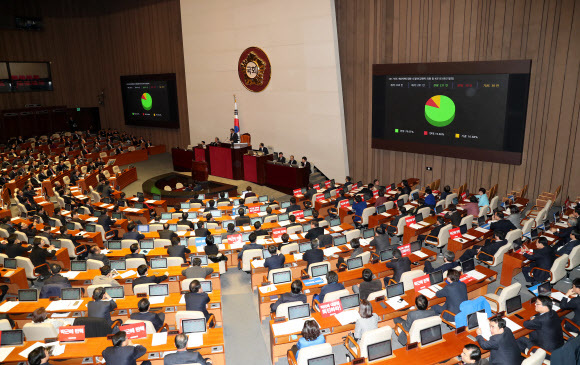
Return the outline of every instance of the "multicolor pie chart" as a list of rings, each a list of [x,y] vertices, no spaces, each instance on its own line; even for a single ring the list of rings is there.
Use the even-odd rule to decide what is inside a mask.
[[[444,127],[448,125],[453,122],[455,115],[455,105],[453,101],[448,97],[443,95],[437,95],[432,97],[426,102],[425,107],[425,117],[428,122],[432,125],[436,127]]]
[[[152,99],[149,93],[143,93],[141,97],[141,102],[144,109],[148,111],[152,108]]]

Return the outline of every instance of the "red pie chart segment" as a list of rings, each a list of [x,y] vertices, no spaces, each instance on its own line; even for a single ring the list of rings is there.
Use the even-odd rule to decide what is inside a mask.
[[[434,99],[435,98],[431,98],[427,101],[426,105],[429,106],[437,108],[439,108],[439,104],[438,106]]]

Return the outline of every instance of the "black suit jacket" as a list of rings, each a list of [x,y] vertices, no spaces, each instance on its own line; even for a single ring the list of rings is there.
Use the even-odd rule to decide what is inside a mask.
[[[373,280],[369,282],[364,281],[360,283],[359,287],[359,291],[360,299],[367,299],[368,295],[371,293],[378,291],[382,289],[382,284],[380,280]]]
[[[184,295],[186,306],[186,311],[200,311],[204,313],[206,320],[210,317],[206,307],[210,300],[210,299],[207,293],[203,292],[204,293],[188,293]]]
[[[136,360],[145,354],[147,350],[144,346],[140,345],[134,346],[112,346],[105,349],[102,354],[107,364],[124,365],[135,365],[137,364]]]
[[[279,305],[285,303],[289,303],[297,301],[302,301],[300,302],[305,303],[307,302],[307,298],[305,294],[299,293],[301,294],[296,294],[289,292],[291,293],[285,293],[281,295],[275,303],[271,304],[271,311],[274,312],[276,311]]]
[[[143,238],[144,240],[145,236],[139,232],[135,231],[131,231],[133,232],[127,232],[123,235],[122,239],[123,239],[142,240]]]
[[[481,252],[485,253],[490,256],[483,255],[479,257],[481,257],[481,259],[492,261],[493,257],[501,247],[507,244],[507,240],[501,240],[499,241],[491,241],[487,243],[482,247]]]
[[[112,323],[111,316],[111,312],[117,308],[117,304],[113,300],[109,301],[104,300],[98,301],[94,301],[87,302],[87,309],[88,317],[93,317],[106,319],[110,326]]]
[[[97,223],[102,226],[105,231],[106,232],[110,231],[111,227],[115,222],[106,214],[103,214],[99,217],[98,218]]]
[[[46,285],[49,284],[65,284],[71,287],[71,285],[68,278],[64,277],[63,276],[59,274],[55,274],[44,280],[44,284]]]
[[[235,225],[237,226],[241,226],[245,224],[250,224],[251,222],[251,221],[250,217],[246,216],[239,216],[235,218]]]
[[[490,365],[520,365],[523,359],[522,359],[518,345],[511,330],[507,326],[504,330],[503,334],[494,335],[490,337],[489,341],[486,341],[481,335],[477,336],[477,340],[480,347],[485,350],[490,350]]]
[[[287,162],[286,161],[285,157],[278,157],[277,160],[277,162],[283,163]]]
[[[376,253],[379,253],[389,248],[389,245],[390,247],[388,235],[384,234],[383,235],[379,235],[374,237],[370,243],[370,246],[375,247]]]
[[[157,231],[160,239],[166,239],[170,240],[172,237],[176,237],[178,236],[174,231],[167,229],[168,230],[165,229]]]
[[[551,310],[549,312],[542,314],[536,314],[533,320],[524,321],[523,326],[528,329],[535,330],[534,332],[530,333],[529,337],[532,342],[536,345],[547,351],[552,352],[564,344],[563,333],[561,326],[561,320],[555,311]]]
[[[297,161],[295,160],[288,160],[288,164],[293,165],[297,165]]]
[[[176,223],[179,225],[186,225],[191,228],[189,229],[193,229],[195,228],[194,223],[188,220],[183,220],[183,219],[179,221]]]
[[[156,331],[157,331],[162,327],[164,323],[157,313],[147,312],[137,312],[130,315],[130,319],[134,320],[149,321],[154,325]]]
[[[386,263],[386,267],[389,268],[393,269],[394,273],[393,278],[396,282],[399,282],[402,274],[411,270],[411,262],[409,258],[407,257],[401,257],[403,258],[397,260],[395,259]]]
[[[322,287],[319,296],[319,302],[322,303],[324,302],[325,295],[329,293],[345,289],[343,284],[341,283],[330,283]]]
[[[55,256],[56,252],[57,251],[49,251],[45,249],[38,247],[33,247],[31,251],[30,252],[29,257],[32,263],[35,267],[43,264],[46,263],[46,260]]]
[[[285,256],[282,254],[277,254],[265,259],[264,266],[265,267],[267,267],[269,271],[272,270],[282,268],[284,267],[285,260]]]
[[[232,133],[234,134],[230,134],[230,138],[229,138],[232,143],[238,143],[239,141],[239,135],[238,137],[237,133]]]
[[[312,228],[306,233],[305,237],[306,239],[313,240],[324,234],[324,228],[322,227],[315,227],[317,228]]]
[[[439,298],[447,298],[441,310],[448,310],[455,314],[459,313],[459,308],[461,303],[468,300],[467,293],[467,288],[465,283],[459,281],[457,282],[453,282],[447,285],[441,290],[436,292],[436,296]],[[445,319],[451,321],[455,321],[455,318],[445,313],[444,316]]]
[[[573,322],[579,325],[580,325],[580,297],[575,297],[571,299],[565,297],[561,300],[560,304],[560,308],[563,309],[567,309],[572,310],[574,311],[574,315]]]
[[[568,255],[572,252],[573,248],[579,245],[580,243],[580,241],[578,240],[572,240],[574,241],[570,241],[562,246],[558,249],[557,254],[561,255],[564,254],[568,254]]]
[[[162,282],[168,278],[165,274],[161,276],[142,276],[137,278],[133,280],[132,285],[134,289],[135,285],[152,283],[158,284]]]
[[[451,213],[447,213],[445,216],[446,219],[450,219],[452,225],[455,226],[459,226],[461,221],[461,215],[459,211],[455,211]]]
[[[324,253],[322,249],[316,248],[318,249],[311,249],[306,251],[303,255],[303,260],[307,262],[307,271],[309,266],[315,263],[321,262],[324,261]]]
[[[262,152],[266,155],[270,153],[269,152],[267,148],[265,147],[261,147],[257,150],[261,152]]]
[[[14,258],[17,256],[23,256],[26,252],[30,251],[31,247],[29,248],[26,247],[19,244],[7,244],[5,247],[5,251],[6,255],[10,258]]]
[[[179,257],[183,258],[184,262],[186,262],[186,259],[185,254],[187,253],[191,253],[191,252],[187,247],[180,245],[173,245],[167,248],[167,250],[168,256],[173,257]]]
[[[555,259],[555,255],[551,246],[547,246],[539,250],[534,250],[533,254],[524,253],[523,255],[528,259],[533,260],[534,262],[533,266],[541,268],[546,270],[550,270],[553,263]],[[543,271],[535,270],[534,273],[534,281],[541,282],[546,281],[550,277],[549,273]]]
[[[199,352],[186,350],[187,351],[178,351],[174,353],[168,355],[164,357],[164,365],[172,365],[189,364],[193,364],[198,363],[204,365],[208,364]]]
[[[209,234],[210,236],[210,231],[205,228],[197,228],[199,229],[195,229],[194,233],[196,237],[207,237]]]
[[[516,228],[512,222],[506,219],[501,219],[491,224],[490,225],[490,229],[494,231],[502,231],[506,233],[512,230],[516,229]]]

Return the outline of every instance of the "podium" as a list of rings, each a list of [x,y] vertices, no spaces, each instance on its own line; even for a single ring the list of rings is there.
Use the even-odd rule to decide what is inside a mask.
[[[244,168],[244,180],[262,185],[266,184],[266,163],[273,160],[273,154],[260,156],[254,155],[249,155],[247,154],[243,156]]]
[[[250,147],[232,148],[230,144],[223,143],[219,146],[209,146],[210,166],[211,175],[237,180],[241,180],[244,179],[243,158],[244,154],[248,151]]]
[[[208,165],[208,169],[211,170],[209,149],[206,145],[206,148],[201,147],[201,144],[200,146],[194,147],[194,160],[197,161],[202,161],[207,163]]]
[[[192,177],[194,181],[207,181],[208,179],[209,170],[207,162],[203,161],[196,161],[194,160],[191,167]]]
[[[172,155],[173,169],[176,171],[191,171],[191,164],[194,159],[194,152],[190,150],[185,150],[177,148],[172,148]]]
[[[276,190],[292,195],[294,189],[305,187],[308,185],[309,177],[309,171],[303,168],[293,167],[289,165],[282,165],[271,162],[266,162],[266,185]]]

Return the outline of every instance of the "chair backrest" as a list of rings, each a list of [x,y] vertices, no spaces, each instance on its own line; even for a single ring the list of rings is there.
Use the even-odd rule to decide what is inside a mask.
[[[365,265],[369,263],[370,262],[371,252],[369,251],[367,251],[360,254],[356,257],[361,257],[362,259],[363,265]]]
[[[269,216],[264,219],[264,223],[277,222],[278,220],[278,216],[276,215],[273,215]]]
[[[538,349],[522,362],[521,365],[541,365],[543,364],[547,354],[545,350],[540,348],[538,348]]]
[[[113,332],[107,320],[103,318],[93,317],[76,317],[73,323],[76,327],[81,325],[85,326],[85,338],[104,337]]]
[[[384,205],[386,210],[389,210],[394,208],[394,201],[389,201],[383,204]]]
[[[442,206],[443,210],[445,207],[445,200],[441,200],[436,203],[436,207],[441,206]]]
[[[181,257],[167,257],[167,265],[168,267],[181,266],[184,262],[183,258]]]
[[[534,219],[527,219],[529,220],[525,220],[522,229],[522,234],[526,234],[531,232],[531,228],[532,229],[535,222]]]
[[[547,217],[549,209],[549,206],[548,208],[545,208],[540,211],[535,218],[536,227],[537,227],[543,224]],[[547,207],[547,205],[545,206]]]
[[[144,323],[146,328],[146,334],[149,335],[155,334],[156,332],[155,328],[151,321],[143,320],[134,320],[130,319],[128,320],[127,320],[123,323],[124,325],[140,323]]]
[[[141,294],[147,294],[148,296],[149,290],[149,286],[151,285],[155,285],[155,283],[147,283],[143,284],[134,285],[133,290],[134,295]]]
[[[420,342],[420,331],[424,329],[432,327],[437,325],[441,325],[442,323],[441,317],[437,316],[432,316],[426,318],[415,320],[411,326],[409,330],[409,343]]]
[[[290,254],[290,252],[296,251],[296,253],[299,249],[299,247],[298,243],[290,243],[292,244],[287,244],[282,246],[280,250],[281,253],[287,255],[285,254]]]
[[[452,194],[447,195],[445,199],[445,208],[447,208],[453,201],[453,199],[458,197],[459,196],[455,193],[450,193]]]
[[[336,291],[326,294],[324,297],[324,302],[330,302],[334,300],[338,299],[344,296],[350,295],[350,291],[349,293],[348,289],[343,289],[341,290]]]
[[[163,224],[156,224],[154,223],[149,225],[149,232],[156,232],[160,230],[163,230]]]
[[[4,259],[6,259],[9,257],[5,254],[0,253],[0,264],[4,265]]]
[[[400,197],[398,198],[403,200],[405,204],[407,203],[409,199],[409,195],[407,194],[403,194],[399,196]]]
[[[368,357],[368,346],[377,343],[391,339],[392,333],[392,328],[389,326],[385,326],[364,332],[360,339],[358,343],[360,347],[360,357]]]
[[[349,242],[353,239],[356,238],[360,238],[360,230],[358,229],[353,229],[353,230],[346,232],[345,237],[346,235],[346,241]]]
[[[439,244],[438,242],[437,248],[445,246],[447,244],[450,237],[449,231],[454,227],[450,224],[448,224],[441,229],[438,235]]]
[[[565,269],[568,263],[568,256],[569,255],[565,254],[556,259],[553,264],[551,268],[552,276],[551,284],[554,284],[566,276],[566,269]]]
[[[244,202],[244,204],[252,204],[258,201],[258,197],[256,196],[250,196],[252,197],[247,197]]]
[[[155,248],[160,247],[167,247],[171,245],[171,241],[168,239],[161,239],[158,238],[154,239],[154,246]]]
[[[373,292],[368,295],[367,300],[370,302],[374,300],[378,297],[383,296],[386,298],[386,289],[381,289],[381,290]]]
[[[490,210],[493,212],[496,208],[497,210],[499,198],[498,196],[495,196],[491,199],[490,204]]]
[[[485,205],[487,206],[484,206],[480,207],[478,217],[487,216],[487,215],[490,211],[489,206]]]
[[[294,301],[292,302],[282,303],[277,307],[276,312],[276,317],[283,317],[288,318],[288,308],[294,306],[304,304],[300,301]]]
[[[86,292],[86,296],[90,298],[92,298],[93,293],[96,288],[101,287],[105,288],[106,287],[110,287],[113,285],[109,284],[94,284],[88,286]]]
[[[176,189],[180,189],[184,187],[182,183],[178,182],[175,187]]]
[[[44,236],[35,236],[34,238],[35,240],[38,239],[36,238],[41,239],[41,240],[44,245],[50,245],[50,242],[48,238]]]
[[[406,272],[401,275],[400,282],[403,282],[404,288],[405,291],[410,290],[414,288],[413,281],[415,279],[421,276],[425,275],[425,273],[421,270],[412,270],[407,272]]]
[[[97,270],[104,266],[104,263],[101,261],[100,260],[88,259],[87,262],[87,269],[90,270]]]
[[[182,320],[187,319],[192,319],[205,318],[205,316],[203,312],[199,311],[177,311],[175,315],[176,328],[181,331],[181,324]]]
[[[31,261],[28,257],[24,257],[18,256],[16,257],[17,267],[22,267],[25,271],[26,277],[29,279],[33,279],[37,277],[34,274],[34,267]]]
[[[460,225],[466,225],[468,229],[471,229],[472,227],[473,219],[473,215],[467,215],[461,219]]]
[[[4,319],[0,320],[0,331],[5,331],[12,330],[12,327],[9,320],[7,319]]]
[[[498,298],[499,307],[498,312],[501,312],[506,310],[506,301],[518,295],[520,291],[521,287],[521,283],[516,282],[504,288],[500,294]]]
[[[131,269],[135,269],[139,267],[140,265],[147,264],[146,260],[143,258],[129,258],[127,259],[126,260],[126,268],[127,270]]]
[[[329,222],[326,220],[321,220],[323,221],[319,221],[319,227],[327,227],[329,226]]]
[[[27,341],[42,341],[46,338],[53,338],[58,337],[58,330],[51,323],[47,322],[39,323],[34,323],[30,322],[25,324],[22,328]]]
[[[137,240],[129,239],[125,239],[121,240],[121,248],[131,248],[129,247],[133,244],[137,244],[138,242]]]
[[[431,208],[427,207],[425,207],[418,210],[417,214],[421,214],[421,215],[423,218],[424,219],[429,216],[430,216],[431,212]]]
[[[376,207],[372,206],[364,209],[362,213],[362,220],[361,224],[364,225],[368,225],[369,221],[369,216],[373,215],[376,211]]]
[[[501,246],[498,250],[494,255],[494,267],[502,263],[505,253],[511,249],[513,244],[509,243],[504,244],[506,245]],[[482,258],[484,257],[483,255]]]
[[[7,238],[9,237],[9,234],[7,230],[0,228],[0,237]]]
[[[522,230],[518,229],[514,229],[516,230],[509,231],[506,235],[505,238],[509,244],[513,244],[514,241],[519,238],[522,238]]]
[[[277,269],[274,269],[269,271],[268,274],[268,280],[269,282],[273,282],[273,274],[278,273],[284,272],[288,272],[290,273],[290,277],[292,277],[292,270],[289,268],[281,268]]]
[[[211,223],[207,223],[207,229],[217,229],[219,228],[218,223],[213,223],[209,222]],[[183,225],[178,225],[178,230],[182,231],[183,230],[187,230],[188,228],[187,226]],[[184,229],[181,229],[182,228]]]
[[[302,226],[294,226],[287,229],[287,234],[291,235],[292,234],[302,233],[303,231],[303,230]]]
[[[297,365],[308,365],[308,360],[318,357],[332,354],[332,347],[330,343],[323,343],[325,344],[316,345],[303,348],[298,352]]]
[[[567,267],[566,266],[566,270],[570,271],[580,264],[580,246],[575,246],[577,247],[574,247],[569,255],[569,263]]]
[[[243,252],[242,261],[242,270],[246,271],[250,271],[251,269],[251,263],[252,259],[257,258],[263,258],[263,254],[261,249],[248,249],[250,250],[246,250]]]
[[[217,207],[226,206],[227,206],[231,203],[230,202],[222,201],[223,202],[218,202],[217,205]]]

